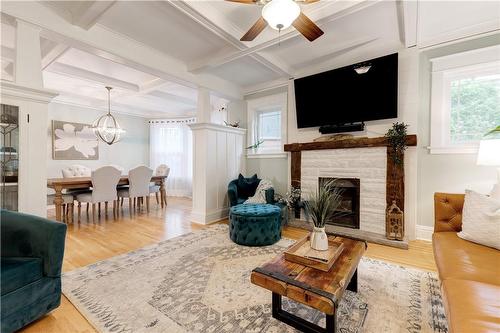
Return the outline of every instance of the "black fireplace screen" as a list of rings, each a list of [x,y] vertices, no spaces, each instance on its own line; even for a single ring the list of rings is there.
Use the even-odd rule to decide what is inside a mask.
[[[329,182],[333,181],[332,185],[337,188],[341,188],[342,201],[334,216],[331,221],[327,221],[328,224],[357,229],[359,229],[359,217],[360,195],[360,180],[356,178],[333,178],[319,177],[319,184],[320,187]]]

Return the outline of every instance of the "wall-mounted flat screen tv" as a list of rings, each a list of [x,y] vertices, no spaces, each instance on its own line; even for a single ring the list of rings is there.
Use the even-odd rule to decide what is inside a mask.
[[[305,77],[294,80],[297,121],[298,128],[302,128],[344,124],[384,119],[397,118],[398,78],[398,54],[396,53],[360,63]]]

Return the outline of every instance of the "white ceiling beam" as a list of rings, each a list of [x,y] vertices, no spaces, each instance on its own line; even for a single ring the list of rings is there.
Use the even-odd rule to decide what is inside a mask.
[[[166,81],[160,78],[155,78],[155,79],[139,85],[140,91],[143,94],[145,94],[158,88],[167,83],[166,82]]]
[[[262,92],[267,91],[278,88],[283,87],[288,85],[290,79],[284,78],[266,82],[253,85],[246,87],[244,93],[246,98],[249,94],[250,95]]]
[[[69,1],[67,6],[62,6],[60,1],[41,1],[41,3],[69,23],[77,26],[83,29],[88,30],[97,23],[98,19],[108,10],[111,8],[116,1],[92,1],[88,0],[86,1]]]
[[[79,79],[83,79],[88,81],[101,83],[107,86],[111,86],[115,88],[121,88],[130,91],[135,92],[139,92],[140,90],[138,85],[128,82],[114,78],[90,71],[69,65],[56,62],[46,68],[47,71]]]
[[[15,50],[6,46],[2,45],[1,48],[1,58],[10,62],[11,62],[15,61],[16,53],[15,55]]]
[[[229,62],[234,61],[240,58],[251,55],[290,39],[302,35],[295,29],[278,37],[252,46],[233,53],[222,55],[218,55],[200,62],[194,62],[188,65],[188,70],[195,72],[200,72],[209,68],[217,67]],[[317,26],[321,26],[341,18],[372,6],[383,0],[377,0],[373,1],[360,1],[342,10],[323,17],[316,21]],[[335,1],[330,3],[335,4]]]
[[[398,0],[397,2],[398,22],[398,26],[399,30],[400,40],[405,46],[407,48],[413,47],[417,45],[417,40],[418,28],[417,24],[418,20],[418,1]]]
[[[87,1],[83,3],[86,5],[77,12],[72,12],[72,23],[86,30],[88,30],[97,23],[98,19],[108,10],[113,6],[116,1]]]
[[[72,25],[48,8],[37,2],[16,2],[11,1],[2,3],[2,12],[6,14],[23,20],[39,26],[43,37],[54,41],[89,53],[169,81],[194,88],[205,87],[227,98],[241,100],[243,96],[241,87],[231,82],[207,73],[195,74],[188,71],[185,64],[174,58],[103,27],[97,24],[87,31]]]
[[[55,44],[52,48],[43,55],[42,60],[42,70],[44,70],[67,52],[70,48],[65,45],[61,44]]]
[[[197,101],[192,99],[165,92],[156,90],[154,91],[150,91],[150,92],[146,94],[149,95],[168,100],[187,105],[187,106],[196,107],[197,103]]]
[[[218,36],[234,47],[242,51],[248,47],[236,37],[219,26],[202,14],[201,12],[194,8],[197,2],[190,3],[180,0],[168,0],[167,2],[163,2],[169,4],[205,28]],[[284,76],[288,76],[292,75],[292,69],[274,56],[253,53],[250,56],[263,65],[278,74]],[[188,71],[195,73],[200,72],[195,68],[190,68],[188,65]]]
[[[107,112],[107,100],[100,99],[69,92],[64,92],[53,100],[53,103],[57,103],[62,104],[98,110],[103,112]],[[145,109],[134,106],[133,107],[112,101],[112,112],[117,113],[146,118],[171,116],[163,111]]]

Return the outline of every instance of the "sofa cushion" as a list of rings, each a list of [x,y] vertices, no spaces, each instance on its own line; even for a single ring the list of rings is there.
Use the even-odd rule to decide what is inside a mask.
[[[500,250],[500,202],[490,197],[470,190],[466,190],[463,212],[462,223],[462,231],[458,233],[458,236],[463,239]]]
[[[456,232],[439,232],[433,234],[433,245],[435,258],[441,280],[449,279],[449,278],[475,281],[493,284],[500,286],[500,251],[489,247],[484,246],[464,240],[458,237]]]
[[[242,175],[240,174],[239,173],[237,187],[238,185],[238,196],[246,199],[254,195],[258,185],[260,181],[260,179],[258,179],[256,174],[255,173],[252,177],[246,178]]]
[[[487,333],[500,332],[500,286],[473,281],[451,279],[443,281],[442,287],[445,300],[445,306],[449,328],[450,333]]]
[[[8,293],[42,278],[42,262],[41,258],[10,257],[1,257],[1,295],[4,295]]]

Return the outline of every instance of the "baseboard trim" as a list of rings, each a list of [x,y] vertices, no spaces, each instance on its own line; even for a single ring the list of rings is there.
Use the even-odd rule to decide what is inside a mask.
[[[214,223],[225,219],[228,217],[229,209],[230,208],[221,208],[223,209],[218,209],[214,211],[204,213],[202,212],[195,212],[193,211],[191,215],[191,220],[192,222],[205,225]]]
[[[432,241],[432,235],[434,231],[433,227],[418,225],[416,227],[416,239],[421,240]]]

